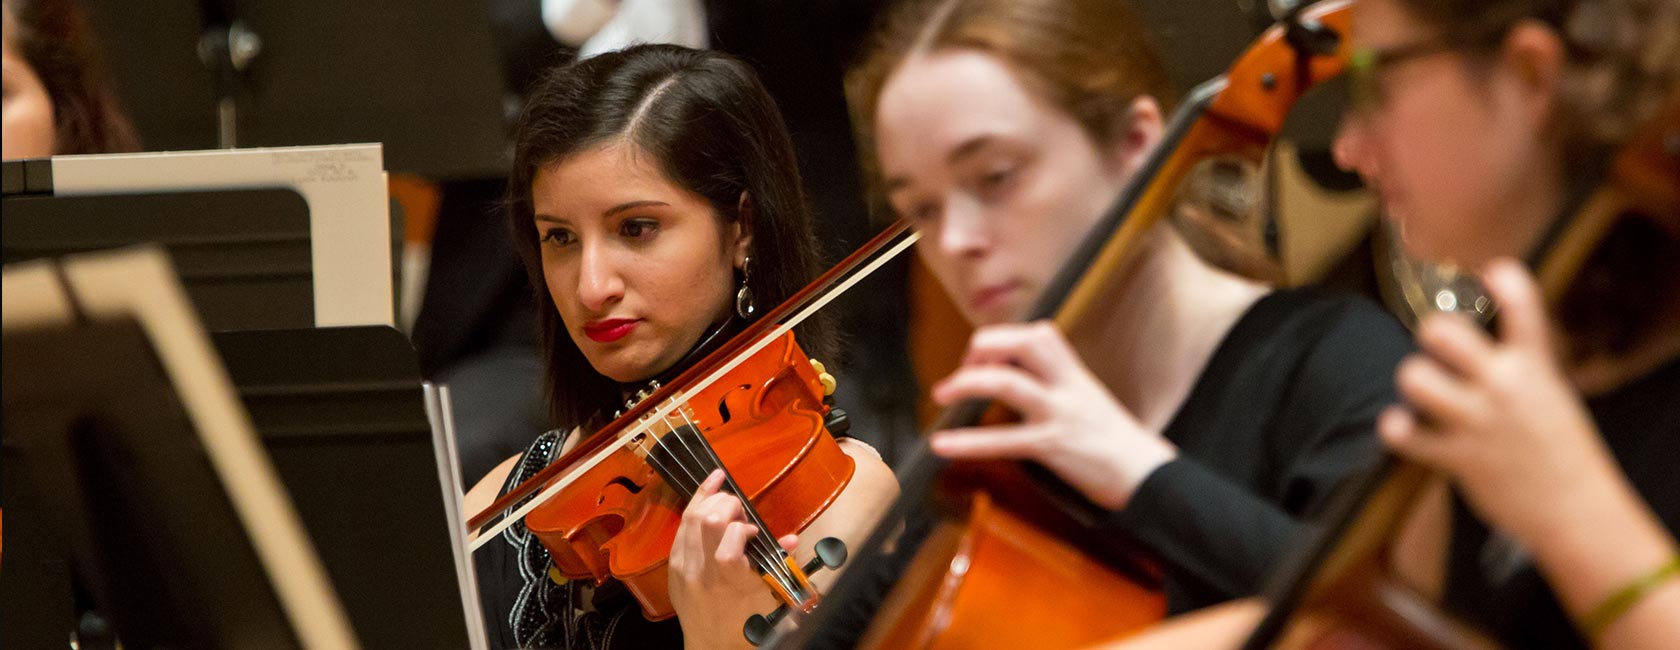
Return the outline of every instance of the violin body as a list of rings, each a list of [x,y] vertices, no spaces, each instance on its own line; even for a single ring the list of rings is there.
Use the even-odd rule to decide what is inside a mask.
[[[691,490],[672,485],[658,468],[684,473],[696,486],[710,472],[684,460],[705,453],[680,443],[676,431],[699,431],[756,509],[774,537],[804,530],[840,495],[854,473],[855,465],[825,428],[825,390],[817,371],[788,332],[742,361],[722,379],[688,395],[687,401],[644,432],[628,434],[638,437],[583,474],[525,517],[525,525],[548,550],[558,572],[570,579],[589,579],[599,584],[610,577],[618,579],[637,597],[648,620],[660,620],[675,615],[667,589],[667,560]]]

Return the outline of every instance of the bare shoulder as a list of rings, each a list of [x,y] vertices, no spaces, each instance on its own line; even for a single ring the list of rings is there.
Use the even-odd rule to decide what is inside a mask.
[[[471,517],[481,512],[493,503],[522,456],[517,454],[506,459],[491,470],[470,488],[463,496],[463,508],[467,517]],[[577,445],[582,438],[578,429],[574,429],[567,432],[562,442],[560,453],[565,453]],[[476,537],[478,531],[470,531],[471,536]]]
[[[889,502],[898,495],[898,483],[891,469],[873,447],[866,443],[852,438],[844,438],[838,441],[841,449],[854,460],[855,466],[854,476],[843,493],[842,498],[856,490],[860,492],[859,496],[868,495]]]
[[[796,555],[801,562],[808,561],[813,555],[812,546],[824,537],[835,537],[844,541],[849,548],[858,549],[873,529],[876,522],[891,505],[898,495],[898,483],[891,470],[876,451],[866,443],[847,438],[840,440],[841,448],[854,460],[855,470],[850,482],[830,506],[800,534],[799,547]],[[820,589],[829,586],[837,573],[825,571],[813,576]]]

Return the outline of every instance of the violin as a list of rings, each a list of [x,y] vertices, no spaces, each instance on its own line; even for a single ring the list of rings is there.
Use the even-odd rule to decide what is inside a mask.
[[[1090,534],[1100,510],[1038,465],[1011,461],[951,462],[934,456],[924,442],[900,474],[901,497],[827,596],[827,605],[777,647],[960,648],[1080,646],[1133,633],[1161,619],[1166,611],[1159,570],[1148,557]],[[1281,129],[1290,107],[1311,87],[1342,72],[1350,2],[1323,2],[1308,10],[1292,9],[1243,54],[1227,73],[1194,89],[1169,121],[1163,140],[1040,296],[1028,320],[1050,318],[1073,340],[1101,311],[1145,234],[1170,212],[1183,182],[1214,158],[1259,160]],[[942,414],[933,430],[963,427],[1009,417],[993,404],[977,401],[953,405]],[[856,640],[861,615],[870,617],[861,641]]]
[[[1358,638],[1359,647],[1400,647],[1450,650],[1499,647],[1493,641],[1441,612],[1436,605],[1394,576],[1388,568],[1395,537],[1418,507],[1422,496],[1442,480],[1424,467],[1388,454],[1374,470],[1332,497],[1324,516],[1329,525],[1312,539],[1275,584],[1271,608],[1244,645],[1244,649],[1337,647],[1337,639]],[[1547,308],[1555,311],[1579,270],[1619,221],[1666,214],[1668,222],[1655,221],[1674,234],[1680,225],[1680,95],[1670,96],[1655,118],[1635,132],[1614,158],[1608,176],[1573,214],[1560,220],[1527,257],[1534,270]]]
[[[744,513],[760,531],[747,543],[746,556],[754,568],[784,602],[804,610],[814,605],[815,595],[804,572],[781,552],[771,531],[802,531],[838,496],[853,474],[854,464],[829,433],[824,386],[812,361],[805,357],[790,332],[775,339],[716,382],[696,391],[661,417],[645,419],[647,429],[631,435],[629,442],[525,516],[525,526],[547,549],[559,573],[571,579],[620,580],[637,599],[649,621],[674,616],[668,593],[666,565],[683,510],[705,478],[717,469],[725,470],[727,490],[743,499]]]
[[[664,385],[655,383],[632,398],[614,420],[585,438],[583,442],[470,519],[467,528],[477,530],[508,510],[472,543],[475,550],[520,519],[550,553],[556,575],[602,583],[614,577],[626,586],[650,621],[674,616],[667,584],[669,555],[684,508],[701,483],[716,469],[725,473],[723,490],[739,498],[747,520],[759,529],[746,548],[747,559],[781,605],[771,615],[755,615],[743,628],[754,643],[767,637],[775,623],[790,612],[811,613],[821,598],[808,579],[812,571],[837,568],[845,559],[844,543],[831,537],[816,543],[817,560],[801,567],[776,541],[779,536],[803,531],[837,499],[856,468],[833,437],[847,429],[845,415],[832,407],[833,378],[799,348],[791,328],[917,240],[915,234],[902,227],[888,230]]]

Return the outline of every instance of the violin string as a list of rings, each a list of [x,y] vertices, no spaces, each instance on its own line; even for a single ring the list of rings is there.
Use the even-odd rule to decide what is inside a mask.
[[[681,414],[698,439],[697,444],[709,459],[712,465],[724,471],[727,484],[741,504],[743,511],[757,528],[756,539],[763,547],[761,553],[770,557],[780,573],[788,581],[786,585],[790,593],[802,599],[805,595],[796,587],[799,583],[793,573],[785,565],[783,552],[770,530],[731,473],[724,465],[707,438],[699,433],[699,426],[688,419],[688,413],[684,410]]]
[[[725,486],[742,505],[743,510],[757,530],[754,537],[748,539],[745,550],[749,556],[756,559],[762,573],[779,582],[788,593],[802,597],[794,577],[782,561],[780,555],[763,543],[767,529],[749,502],[744,499],[730,472],[712,455],[713,462],[708,465],[705,459],[694,453],[687,436],[678,434],[677,441],[696,464],[703,468],[710,467],[702,474],[709,474],[712,469],[722,469],[725,476]],[[698,437],[702,448],[708,447],[697,425],[688,418],[685,411],[681,413],[693,436]]]
[[[670,416],[666,415],[662,418],[667,427],[684,447],[683,453],[676,452],[665,440],[665,436],[656,436],[654,444],[666,452],[681,470],[681,474],[667,470],[663,473],[674,478],[687,478],[688,484],[675,486],[685,492],[686,499],[692,499],[708,471],[702,466],[697,474],[690,466],[700,464],[700,459],[694,457],[683,438],[671,425]],[[748,559],[758,565],[761,573],[768,574],[786,586],[790,584],[790,577],[784,577],[785,567],[781,567],[779,563],[773,563],[758,549],[749,548]],[[648,458],[656,463],[656,468],[664,468],[655,455],[650,454]],[[685,452],[690,460],[685,463],[683,459]]]
[[[760,557],[766,558],[765,563],[774,568],[775,578],[781,581],[789,593],[801,599],[805,596],[799,588],[797,579],[785,564],[782,551],[769,529],[730,472],[724,465],[700,430],[699,426],[691,420],[685,410],[679,410],[680,415],[698,440],[697,444],[709,459],[712,466],[724,472],[726,484],[740,503],[743,511],[757,529],[753,539],[748,540],[749,551],[755,539],[759,545],[757,552]],[[686,450],[694,454],[685,437],[679,437]],[[706,462],[696,454],[696,461]]]
[[[654,454],[649,454],[646,459],[683,495],[685,502],[690,501],[697,492],[702,479],[697,478],[693,469],[687,464],[683,463],[681,457],[668,446],[662,438],[656,438],[654,444],[669,454],[672,461],[676,463],[678,472],[669,467]],[[764,563],[761,557],[748,557],[762,568]]]

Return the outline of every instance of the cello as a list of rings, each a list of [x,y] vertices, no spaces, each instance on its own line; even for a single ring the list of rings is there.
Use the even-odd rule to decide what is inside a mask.
[[[1133,552],[1113,552],[1111,539],[1095,539],[1089,532],[1100,511],[1036,465],[1013,462],[952,462],[935,457],[924,444],[901,475],[902,496],[811,621],[782,641],[781,647],[889,647],[894,648],[1071,647],[1134,631],[1160,618],[1165,610],[1159,570]],[[1347,3],[1337,1],[1306,10],[1292,9],[1223,76],[1196,88],[1169,121],[1163,140],[1040,297],[1028,319],[1051,318],[1075,342],[1101,310],[1144,236],[1174,206],[1181,184],[1214,158],[1259,159],[1278,132],[1290,107],[1310,87],[1339,73],[1345,53],[1340,34],[1347,26]],[[946,410],[934,429],[966,427],[998,415],[987,402],[966,402]],[[853,636],[868,621],[861,642]]]

